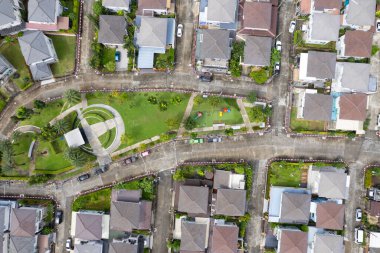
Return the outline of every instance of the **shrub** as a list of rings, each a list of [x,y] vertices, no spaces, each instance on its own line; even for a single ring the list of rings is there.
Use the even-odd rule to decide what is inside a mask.
[[[265,69],[261,69],[259,70],[251,71],[250,76],[257,84],[264,84],[268,79],[268,74],[266,70]]]
[[[168,103],[165,101],[160,101],[159,103],[159,107],[160,111],[166,111],[168,108]]]
[[[196,121],[190,116],[186,119],[185,124],[185,129],[187,130],[191,130],[195,128],[196,126]]]
[[[31,185],[42,184],[47,182],[53,177],[52,175],[40,174],[38,175],[32,175],[29,179],[28,183]]]
[[[380,49],[379,46],[375,45],[372,45],[371,54],[372,56],[376,54]]]
[[[245,43],[242,41],[234,41],[232,45],[231,60],[230,58],[229,66],[231,74],[233,77],[237,77],[241,76],[242,68],[242,67],[240,64],[240,60],[243,60],[244,52],[244,47]]]
[[[225,129],[225,134],[228,136],[232,136],[234,134],[234,130],[231,128],[227,128],[229,129]]]
[[[257,95],[255,91],[252,91],[252,93],[251,91],[247,97],[248,101],[252,103],[255,103],[257,99]]]
[[[150,104],[157,104],[158,102],[157,97],[155,96],[149,96],[148,99],[147,99]]]

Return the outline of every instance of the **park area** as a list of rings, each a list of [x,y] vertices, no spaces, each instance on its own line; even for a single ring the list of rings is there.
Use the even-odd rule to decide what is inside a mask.
[[[223,123],[226,125],[231,125],[242,124],[243,120],[238,106],[236,100],[232,98],[224,98],[220,97],[212,96],[204,98],[200,95],[194,98],[194,105],[190,117],[193,117],[196,123],[196,128],[205,127],[210,127],[214,124],[219,124]]]

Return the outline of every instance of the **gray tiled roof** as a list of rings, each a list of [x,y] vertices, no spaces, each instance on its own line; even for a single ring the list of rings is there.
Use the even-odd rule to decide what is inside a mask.
[[[332,119],[333,97],[329,95],[319,94],[305,94],[305,99],[303,112],[303,116],[305,120],[312,120],[329,121]]]
[[[193,186],[189,186],[181,185],[179,191],[178,211],[187,213],[200,214],[207,214],[208,212],[208,208],[209,190],[207,187]]]
[[[269,66],[270,64],[271,53],[272,45],[272,39],[273,38],[269,37],[248,36],[246,39],[245,43],[244,52],[244,64],[248,65],[259,66]]]
[[[325,52],[309,51],[308,53],[307,72],[307,76],[309,77],[313,77],[321,79],[332,79],[335,77],[336,59],[336,54],[334,53]]]
[[[229,183],[231,175],[231,171],[219,170],[215,170],[214,175],[213,187],[214,189],[225,188],[229,188]]]
[[[235,0],[209,0],[208,3],[208,8],[207,19],[210,21],[218,21],[224,23],[234,23],[235,21],[237,6],[237,1]]]
[[[307,224],[308,222],[310,213],[310,209],[311,195],[309,194],[294,193],[288,192],[284,192],[281,197],[280,220],[281,223],[286,223]]]
[[[12,236],[21,237],[32,237],[36,234],[36,230],[37,210],[35,209],[13,208],[11,214],[11,222],[10,233]]]
[[[374,0],[357,0],[353,1],[354,0],[350,1],[346,11],[347,14],[346,19],[347,23],[355,25],[364,26],[373,26],[375,22],[376,1]]]
[[[14,4],[12,0],[0,0],[0,26],[10,23],[16,20],[16,17],[14,11]]]
[[[317,233],[316,235],[315,233],[314,244],[314,253],[324,253],[328,252],[339,253],[343,253],[345,252],[345,248],[343,242],[343,237],[339,235],[329,234],[321,234]]]
[[[31,65],[30,64],[30,69],[34,80],[36,81],[40,81],[49,79],[53,77],[53,75],[52,73],[49,65],[45,63],[39,63]]]
[[[138,253],[138,245],[136,244],[131,244],[118,242],[114,242],[109,244],[109,253]]]
[[[137,39],[136,44],[140,47],[149,47],[162,48],[166,48],[167,42],[167,35],[168,19],[164,18],[151,17],[145,16],[141,16],[141,24],[139,28],[136,32],[137,32]]]
[[[74,253],[102,253],[103,251],[103,245],[101,241],[100,242],[96,241],[98,242],[90,242],[82,244],[75,244],[74,249]]]
[[[244,190],[226,189],[219,189],[217,192],[216,198],[216,202],[215,213],[219,215],[234,216],[242,216],[245,214],[246,208],[246,191]]]
[[[197,59],[204,59],[208,58],[215,59],[222,59],[229,60],[231,55],[230,38],[230,32],[226,30],[210,29],[197,29]]]
[[[180,248],[181,252],[185,251],[196,252],[204,252],[205,250],[206,237],[208,232],[207,229],[207,224],[203,224],[182,220],[181,229],[181,244]]]
[[[3,55],[0,54],[0,77],[2,73],[7,70],[12,68],[13,70],[14,68]]]
[[[28,18],[29,22],[31,21],[45,23],[55,23],[58,13],[56,13],[57,5],[60,3],[56,0],[29,0],[28,3]]]
[[[102,236],[102,215],[85,213],[78,213],[77,212],[76,217],[75,237],[84,240],[101,240]]]
[[[354,90],[358,92],[368,92],[369,90],[369,85],[370,79],[369,81],[371,65],[370,64],[360,63],[340,62],[336,64],[339,65],[343,67],[343,71],[342,75],[341,84],[343,88],[348,88]]]
[[[320,178],[319,182],[318,193],[319,197],[323,197],[337,199],[343,199],[347,198],[347,190],[346,186],[347,178],[347,173],[333,172],[321,171],[320,174]]]
[[[46,59],[55,58],[55,54],[48,49],[54,50],[54,47],[50,46],[49,39],[40,31],[26,31],[23,36],[18,38],[21,50],[27,64],[28,65],[46,60]]]
[[[339,37],[340,21],[340,15],[334,15],[326,13],[313,13],[312,16],[312,20],[313,20],[312,24],[311,33],[311,39],[314,40],[333,41],[337,41]]]
[[[31,237],[26,237],[10,236],[9,251],[9,253],[28,253],[35,252],[35,248],[34,246],[36,242],[36,238],[35,236]]]
[[[130,1],[128,0],[103,0],[102,3],[103,6],[106,7],[111,7],[122,8],[129,9]]]
[[[98,35],[98,41],[99,43],[108,44],[116,44],[120,45],[124,44],[124,38],[127,34],[126,27],[127,29],[127,24],[125,19],[123,16],[109,15],[101,15],[99,19],[99,27],[100,27]]]

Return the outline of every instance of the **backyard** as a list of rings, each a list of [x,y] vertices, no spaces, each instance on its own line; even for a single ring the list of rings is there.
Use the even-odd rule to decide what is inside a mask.
[[[224,98],[212,96],[213,97],[204,98],[201,96],[197,96],[194,100],[194,105],[190,117],[194,118],[196,122],[196,127],[210,127],[214,124],[219,123],[223,123],[227,125],[232,125],[244,123],[238,106],[235,99],[229,98]]]
[[[17,70],[17,72],[20,76],[17,78],[13,77],[11,78],[16,85],[22,90],[24,90],[28,88],[32,84],[31,79],[31,77],[28,66],[26,64],[23,56],[21,52],[20,47],[17,40],[13,42],[11,42],[5,43],[0,46],[0,54],[2,54]]]
[[[156,93],[152,92],[120,93],[107,93],[95,92],[97,93],[87,94],[88,104],[106,104],[111,106],[119,112],[125,124],[125,136],[119,149],[126,147],[141,141],[167,132],[171,130],[177,130],[181,121],[189,99],[189,95],[185,94],[165,92]],[[161,103],[163,106],[159,107]],[[151,102],[148,101],[149,98]]]
[[[317,131],[321,132],[326,131],[325,128],[325,123],[322,121],[311,121],[300,119],[297,118],[297,108],[295,107],[293,107],[291,111],[290,128],[295,131]]]
[[[75,58],[76,40],[76,36],[63,36],[49,35],[53,42],[55,50],[57,54],[58,58],[58,62],[51,65],[52,73],[56,77],[64,76],[73,73],[75,65]]]

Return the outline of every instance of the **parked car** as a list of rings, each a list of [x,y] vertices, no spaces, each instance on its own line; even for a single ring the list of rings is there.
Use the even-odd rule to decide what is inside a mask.
[[[125,165],[133,163],[138,160],[138,156],[132,156],[130,157],[125,159],[124,162]]]
[[[211,82],[213,80],[213,76],[212,73],[208,72],[205,72],[201,74],[199,78],[202,82]]]
[[[276,41],[276,51],[277,49],[280,53],[282,50],[282,45],[281,41]]]
[[[86,180],[90,178],[90,174],[86,173],[87,174],[84,174],[78,177],[78,181],[82,181]]]
[[[180,37],[178,38],[182,37],[183,25],[181,24],[180,23],[177,27],[177,37]]]
[[[222,140],[222,138],[220,137],[211,137],[213,138],[208,138],[208,142],[210,143],[217,142],[221,142]]]
[[[63,218],[63,211],[61,210],[57,210],[55,216],[55,224],[57,225],[61,223]]]
[[[377,20],[376,23],[376,31],[379,32],[380,32],[380,20]]]
[[[377,119],[377,126],[380,127],[380,114],[378,114]]]
[[[373,190],[372,188],[368,190],[368,195],[369,199],[373,199],[374,197],[374,188]]]
[[[364,240],[364,230],[362,228],[358,227],[359,228],[355,228],[355,243],[358,244],[362,244]]]
[[[115,54],[115,60],[116,62],[120,62],[121,57],[121,53],[118,51],[116,51]]]
[[[195,144],[204,143],[204,139],[202,138],[193,138],[195,139],[190,139],[189,143],[191,144]]]
[[[276,62],[274,68],[274,74],[277,75],[280,73],[280,62]]]
[[[141,155],[143,157],[145,157],[151,154],[151,151],[149,150],[142,152]]]
[[[70,238],[69,237],[66,241],[66,250],[69,251],[72,249],[72,239]]]
[[[355,216],[356,220],[357,221],[361,221],[362,219],[362,210],[359,208],[357,208],[356,211],[356,218]]]
[[[103,173],[107,171],[108,171],[108,165],[104,165],[100,167],[95,170],[95,174],[98,175]]]
[[[291,33],[293,33],[295,31],[296,25],[296,20],[295,22],[294,20],[290,22],[289,31]]]

